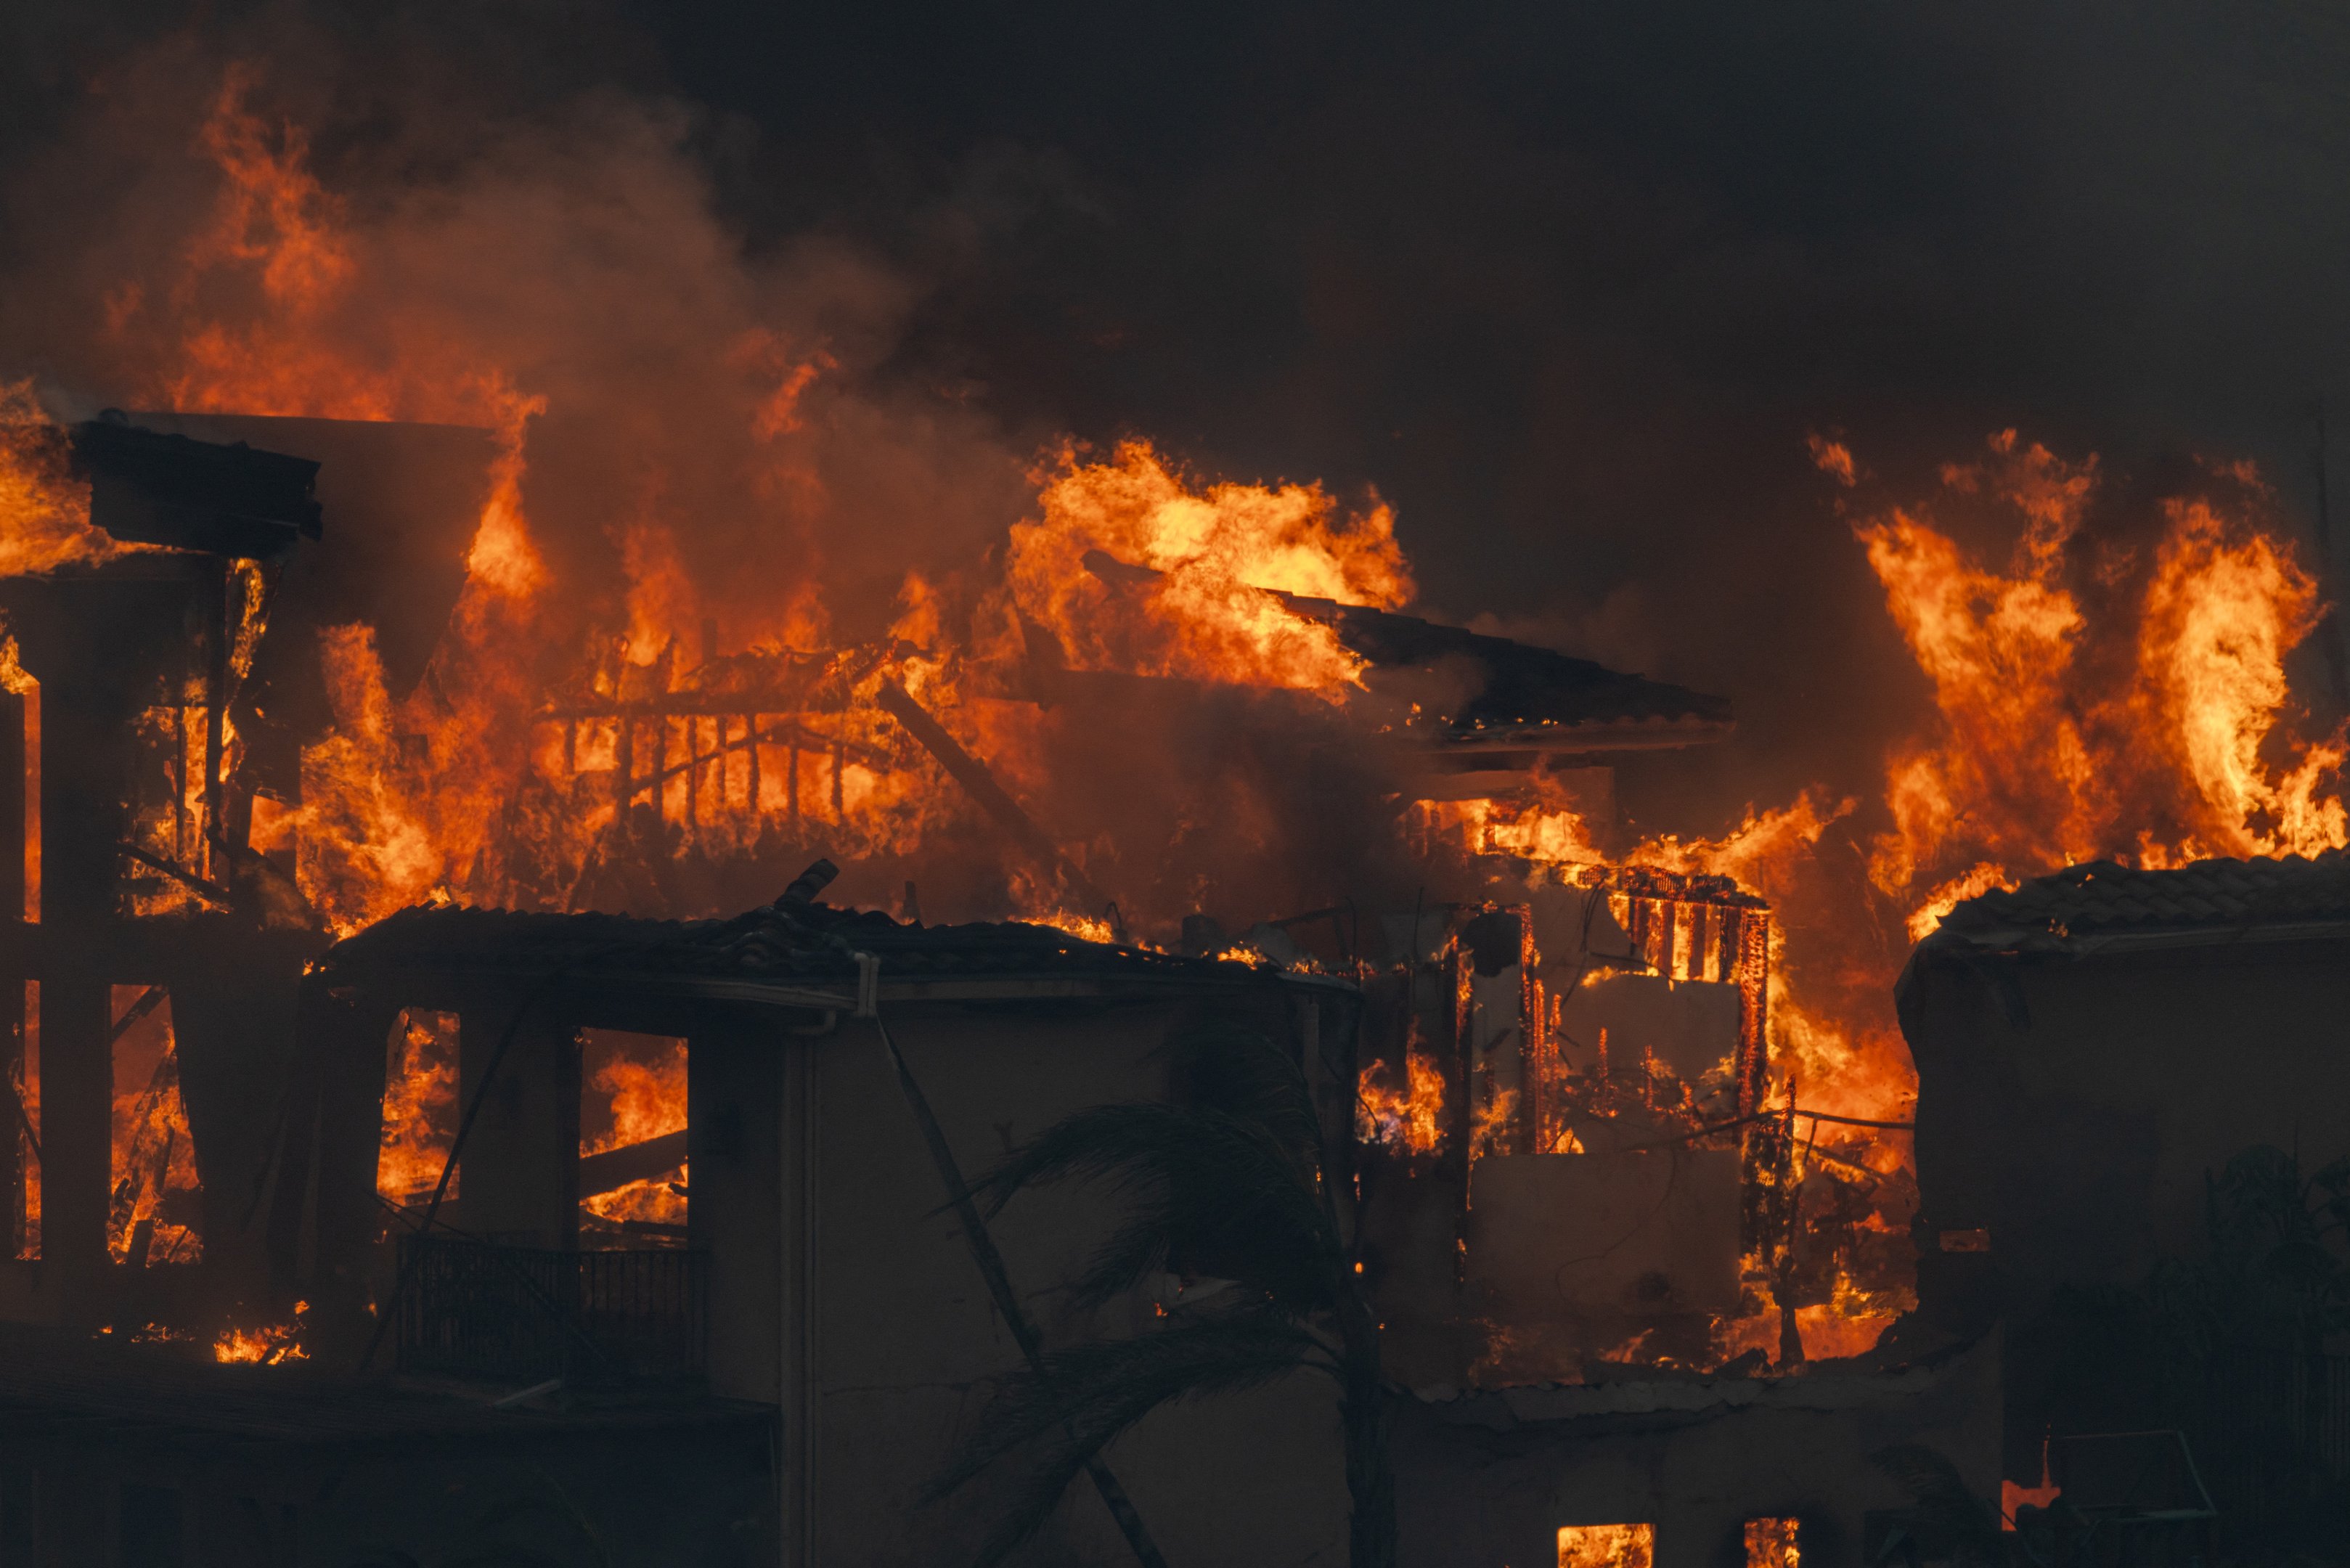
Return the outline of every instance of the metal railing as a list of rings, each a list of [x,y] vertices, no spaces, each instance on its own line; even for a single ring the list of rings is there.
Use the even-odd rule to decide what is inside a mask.
[[[400,1241],[402,1272],[410,1282],[396,1306],[398,1365],[404,1370],[526,1381],[559,1377],[575,1382],[698,1378],[705,1370],[708,1316],[706,1253],[681,1249],[556,1251],[432,1236],[407,1236]]]
[[[2227,1346],[2207,1361],[2199,1419],[2190,1422],[2196,1455],[2213,1496],[2234,1530],[2257,1532],[2292,1518],[2350,1483],[2350,1357],[2263,1347]]]
[[[2350,1357],[2261,1347],[2231,1346],[2221,1350],[2211,1359],[2206,1417],[2211,1438],[2244,1448],[2290,1450],[2313,1470],[2336,1479],[2350,1478]]]

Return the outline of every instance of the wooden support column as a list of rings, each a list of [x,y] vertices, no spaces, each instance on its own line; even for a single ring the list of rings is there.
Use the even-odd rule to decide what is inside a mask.
[[[297,1007],[296,1075],[289,1090],[267,1231],[269,1275],[274,1293],[309,1299],[318,1344],[313,1354],[348,1364],[372,1334],[368,1277],[374,1240],[384,1219],[376,1196],[390,1033],[400,1010],[381,993],[337,994],[315,976],[301,984]],[[315,1214],[315,1241],[306,1260],[303,1248],[305,1214]]]
[[[112,1062],[109,954],[120,926],[116,906],[133,701],[116,691],[50,680],[44,682],[41,799],[44,971],[42,978],[41,1125],[44,1158],[42,1244],[44,1262],[57,1274],[68,1322],[94,1324],[111,1309],[106,1238],[111,1184]]]
[[[1742,911],[1735,981],[1741,996],[1739,1062],[1739,1115],[1752,1116],[1761,1108],[1767,1086],[1769,1067],[1768,987],[1771,944],[1770,916],[1766,909],[1748,909]]]
[[[103,971],[78,953],[53,958],[42,984],[41,1126],[43,1152],[42,1257],[60,1280],[69,1318],[78,1324],[103,1318],[108,1252],[106,1241],[111,1187],[111,1112],[110,987]]]
[[[1473,964],[1471,955],[1456,936],[1436,966],[1443,986],[1442,1039],[1448,1075],[1447,1132],[1450,1141],[1446,1158],[1459,1184],[1454,1231],[1455,1284],[1466,1283],[1471,1191],[1474,1160]]]
[[[0,966],[0,1260],[19,1255],[25,1236],[26,1179],[30,1153],[13,1085],[22,1082],[25,1055],[25,984],[27,966],[20,961]],[[21,826],[26,822],[26,705],[24,697],[0,690],[0,927],[20,920],[25,905],[26,861]],[[27,950],[20,944],[9,945],[18,954]]]
[[[460,1025],[460,1105],[469,1106],[481,1096],[481,1107],[460,1158],[457,1179],[466,1230],[515,1244],[550,1248],[576,1248],[577,1238],[580,1054],[576,1026],[556,1021],[538,1003],[516,1023],[516,998],[506,994],[486,998],[462,1012]],[[508,1029],[514,1035],[483,1096],[484,1078]]]
[[[1519,1153],[1549,1152],[1544,1138],[1544,1110],[1549,1090],[1554,1047],[1549,1033],[1547,992],[1540,977],[1542,957],[1535,937],[1532,908],[1516,906],[1521,929],[1519,1038],[1520,1058],[1520,1097]]]
[[[688,1221],[691,1244],[709,1254],[709,1366],[713,1391],[747,1399],[785,1398],[793,1381],[789,1353],[782,1345],[794,1321],[789,1282],[797,1272],[796,1210],[790,1196],[799,1177],[806,1109],[802,1101],[807,1043],[788,1036],[783,1020],[726,1020],[696,1031],[688,1041],[688,1145],[692,1171]]]

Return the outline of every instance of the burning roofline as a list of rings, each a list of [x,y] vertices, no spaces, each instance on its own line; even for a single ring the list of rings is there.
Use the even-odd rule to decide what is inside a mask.
[[[313,979],[330,985],[396,981],[421,1001],[486,984],[562,978],[571,994],[735,1002],[827,1012],[852,1012],[874,1001],[981,1002],[1135,996],[1252,989],[1269,981],[1352,993],[1351,980],[1281,970],[1234,959],[1182,955],[1083,938],[1055,928],[1016,922],[928,927],[897,921],[885,914],[785,899],[726,920],[675,921],[597,914],[554,914],[427,905],[403,910],[338,942],[313,965]],[[860,995],[858,955],[879,961],[872,989]]]
[[[1373,607],[1272,589],[1262,589],[1293,613],[1332,628],[1341,643],[1377,673],[1430,670],[1458,660],[1482,669],[1485,684],[1446,713],[1414,718],[1401,732],[1439,753],[1524,751],[1573,753],[1670,749],[1725,741],[1736,727],[1730,700],[1626,672],[1544,648]],[[1149,588],[1164,575],[1093,549],[1082,557],[1086,570],[1112,587]],[[1084,681],[1088,675],[1055,665],[1044,673],[1055,681]]]
[[[2350,933],[2350,857],[2337,850],[2321,856],[2241,859],[2214,857],[2175,867],[2145,870],[2106,860],[2078,864],[2011,888],[1988,891],[1957,904],[1917,947],[1915,958],[1939,952],[2043,952],[2084,957],[2101,952],[2330,939]]]

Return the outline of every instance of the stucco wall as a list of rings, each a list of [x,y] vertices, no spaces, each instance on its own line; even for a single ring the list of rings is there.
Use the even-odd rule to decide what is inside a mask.
[[[1858,1568],[1866,1512],[1907,1507],[1910,1497],[1869,1459],[1888,1446],[1920,1445],[1950,1460],[1973,1496],[1994,1504],[1999,1493],[1998,1345],[1989,1335],[1939,1366],[1892,1374],[1825,1373],[1762,1383],[1620,1385],[1584,1388],[1512,1390],[1407,1407],[1396,1439],[1403,1568],[1534,1568],[1553,1562],[1561,1525],[1643,1523],[1655,1525],[1655,1568],[1733,1568],[1743,1563],[1742,1527],[1750,1518],[1797,1518],[1804,1568]]]
[[[2058,1281],[2138,1282],[2158,1255],[2192,1253],[2203,1241],[2204,1175],[2254,1144],[2298,1150],[2306,1171],[2350,1151],[2350,950],[2338,941],[2241,942],[2076,959],[1991,957],[1967,962],[1922,948],[1901,986],[1901,1020],[1920,1075],[1917,1135],[1921,1210],[1921,1293],[1940,1314],[2029,1314]],[[1935,1249],[1941,1231],[1988,1230],[1989,1253],[1943,1253]]]
[[[747,1037],[693,1043],[697,1122],[727,1123],[737,1154],[694,1163],[694,1225],[725,1225],[729,1250],[762,1244],[758,1214],[797,1180],[813,1182],[811,1237],[787,1202],[768,1281],[753,1282],[735,1255],[714,1261],[713,1375],[734,1393],[772,1399],[815,1429],[812,1544],[826,1565],[948,1563],[964,1559],[998,1504],[983,1485],[944,1504],[920,1506],[920,1492],[976,1421],[995,1379],[1022,1363],[991,1302],[873,1025],[847,1018],[833,1036],[783,1044]],[[1171,1561],[1295,1565],[1344,1562],[1346,1501],[1334,1398],[1320,1379],[1164,1410],[1112,1451],[1110,1461]],[[1158,1004],[1027,1012],[948,1006],[885,1006],[885,1016],[967,1174],[976,1174],[1061,1116],[1090,1105],[1163,1096],[1170,1009]],[[1101,1237],[1111,1212],[1102,1192],[1072,1187],[1020,1197],[991,1227],[1025,1309],[1053,1341],[1143,1330],[1156,1316],[1147,1300],[1122,1301],[1087,1319],[1071,1311],[1061,1290]],[[1037,1563],[1120,1562],[1128,1554],[1091,1488],[1084,1481],[1024,1560]],[[771,1314],[795,1256],[807,1260],[816,1314],[805,1347],[805,1387],[794,1387],[792,1325]],[[806,1121],[777,1120],[778,1079],[791,1075],[778,1051],[807,1053]],[[769,1127],[813,1127],[816,1159],[803,1166]]]

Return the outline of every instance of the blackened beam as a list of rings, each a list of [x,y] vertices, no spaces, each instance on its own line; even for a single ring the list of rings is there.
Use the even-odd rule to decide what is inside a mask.
[[[578,1193],[582,1199],[601,1195],[634,1182],[649,1179],[683,1165],[688,1156],[688,1132],[681,1130],[610,1150],[582,1157],[578,1162]]]
[[[896,681],[884,679],[877,691],[877,703],[899,721],[1045,872],[1061,877],[1089,914],[1100,915],[1110,901],[1035,823],[979,759],[971,754]]]
[[[109,1044],[120,1041],[125,1033],[154,1011],[169,995],[164,986],[148,986],[112,1025]]]
[[[126,842],[120,846],[121,852],[136,862],[163,874],[182,884],[206,900],[223,909],[234,909],[236,901],[229,889],[198,876],[171,861]]]

